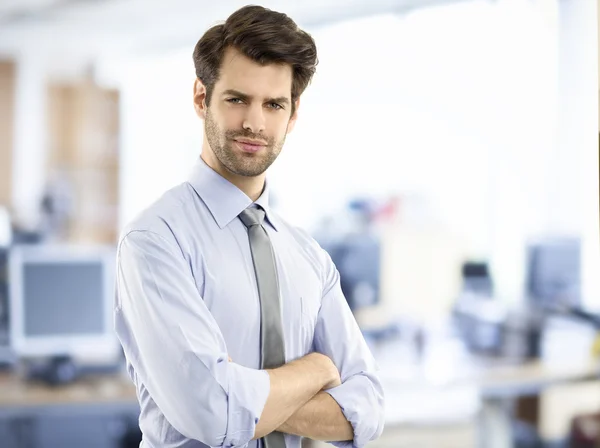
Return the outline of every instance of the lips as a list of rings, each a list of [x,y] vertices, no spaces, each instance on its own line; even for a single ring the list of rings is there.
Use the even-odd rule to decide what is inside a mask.
[[[245,140],[239,139],[241,140],[235,140],[235,142],[240,149],[245,152],[250,153],[255,153],[259,151],[264,148],[266,144],[259,142]]]

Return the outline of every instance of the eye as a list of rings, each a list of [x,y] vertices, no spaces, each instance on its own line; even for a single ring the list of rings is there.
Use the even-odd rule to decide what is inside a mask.
[[[239,98],[230,98],[226,100],[226,101],[233,104],[241,104],[242,102],[243,101]]]
[[[283,105],[282,107],[280,104],[273,102],[269,103],[268,102],[268,107],[272,109],[277,110],[283,109]]]

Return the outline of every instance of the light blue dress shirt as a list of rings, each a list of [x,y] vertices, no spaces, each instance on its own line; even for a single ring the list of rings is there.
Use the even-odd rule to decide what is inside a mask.
[[[128,373],[136,387],[141,409],[139,424],[143,434],[143,448],[186,447],[258,447],[258,442],[252,439],[270,390],[269,374],[260,368],[260,305],[247,231],[237,215],[252,204],[252,200],[199,159],[188,181],[168,191],[125,228],[119,243],[116,294],[114,313],[116,331],[126,356]],[[354,441],[334,443],[340,447],[362,447],[369,441],[379,436],[383,429],[384,399],[376,364],[341,291],[338,272],[327,253],[305,232],[287,223],[268,207],[268,184],[256,203],[266,210],[265,227],[272,241],[278,272],[287,363],[314,351],[330,356],[340,372],[343,384],[327,391],[337,402],[354,429]],[[286,448],[301,448],[301,437],[286,434]]]

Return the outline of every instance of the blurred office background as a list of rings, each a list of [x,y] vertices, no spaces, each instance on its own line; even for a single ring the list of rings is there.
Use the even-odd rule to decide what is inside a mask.
[[[312,84],[303,96],[299,121],[271,172],[274,206],[284,217],[310,231],[337,263],[346,297],[379,363],[386,392],[386,430],[373,447],[592,447],[600,437],[600,382],[598,378],[600,300],[598,0],[345,0],[291,2],[266,0],[261,4],[287,13],[316,38],[320,63]],[[1,0],[0,15],[0,447],[122,447],[139,445],[136,400],[112,333],[111,303],[115,245],[121,227],[165,190],[184,180],[201,149],[202,127],[193,110],[191,97],[194,74],[191,52],[201,33],[245,3],[236,1]]]

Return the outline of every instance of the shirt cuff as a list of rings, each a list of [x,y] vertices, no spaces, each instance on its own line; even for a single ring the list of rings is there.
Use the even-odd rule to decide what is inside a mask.
[[[232,362],[230,362],[228,368],[230,368],[228,390],[228,423],[223,448],[246,446],[254,437],[256,425],[260,419],[270,391],[270,378],[268,373],[264,370],[251,369]]]
[[[339,448],[363,448],[371,439],[378,429],[375,427],[378,423],[379,407],[370,379],[362,374],[358,374],[348,379],[344,383],[337,387],[324,391],[330,394],[340,407],[344,415],[353,428],[354,434],[354,441],[346,441],[332,442],[333,445]]]

